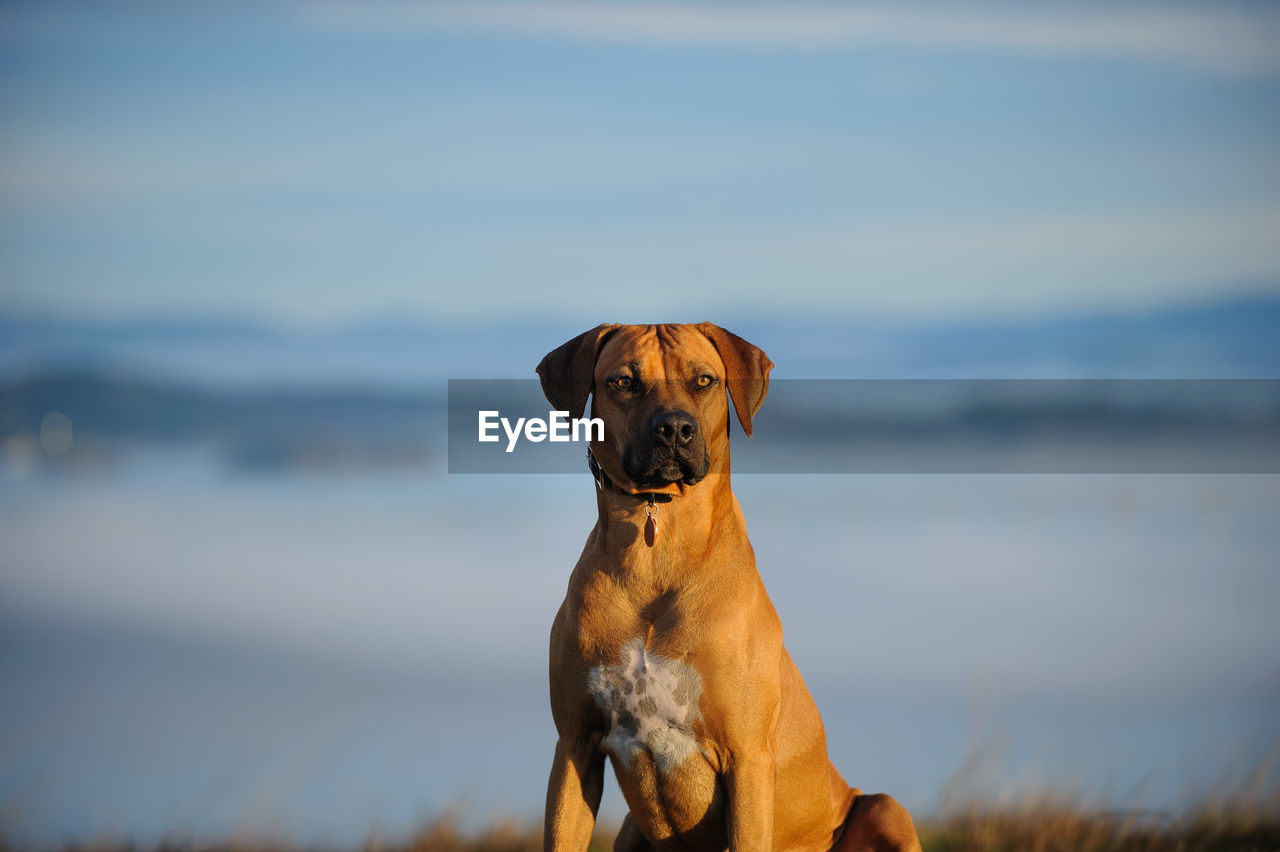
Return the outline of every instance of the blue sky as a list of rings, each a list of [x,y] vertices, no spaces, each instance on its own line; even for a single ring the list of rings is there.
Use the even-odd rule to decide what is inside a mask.
[[[697,318],[778,312],[937,318],[1134,309],[1280,287],[1280,10],[1264,4],[878,4],[542,3],[85,4],[6,3],[0,22],[0,312],[98,318],[164,315],[234,316],[312,325],[384,317],[470,320],[548,316]]]

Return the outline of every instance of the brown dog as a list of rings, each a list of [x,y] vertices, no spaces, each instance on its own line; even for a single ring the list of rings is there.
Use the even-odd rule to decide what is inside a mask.
[[[730,490],[728,393],[747,436],[767,390],[771,362],[760,349],[710,323],[696,325],[598,326],[549,353],[537,368],[546,394],[555,407],[579,418],[591,394],[592,414],[605,422],[605,440],[591,443],[599,516],[575,569],[552,629],[550,649],[551,706],[559,737],[546,798],[545,849],[586,850],[602,793],[604,756],[608,754],[630,810],[614,845],[617,850],[919,850],[909,813],[891,798],[851,789],[828,760],[824,730],[817,708],[783,645],[781,624],[761,581],[738,503]]]

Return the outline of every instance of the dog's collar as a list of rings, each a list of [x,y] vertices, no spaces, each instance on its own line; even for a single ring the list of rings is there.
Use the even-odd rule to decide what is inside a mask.
[[[603,469],[588,447],[586,454],[589,469],[593,476],[597,488],[602,491],[607,491],[611,490],[646,500],[650,505],[670,503],[673,499],[673,495],[664,493],[650,492],[639,492],[635,493],[626,491],[618,487]]]

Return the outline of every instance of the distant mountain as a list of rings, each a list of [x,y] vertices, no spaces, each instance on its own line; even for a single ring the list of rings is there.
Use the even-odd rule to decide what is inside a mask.
[[[547,329],[546,325],[470,325],[385,323],[314,329],[290,328],[234,321],[162,320],[115,322],[73,322],[0,316],[0,379],[88,369],[103,375],[144,377],[210,385],[258,387],[335,386],[420,388],[449,378],[532,377],[534,366],[546,351],[581,328]]]
[[[164,381],[124,379],[79,372],[24,379],[0,388],[0,439],[37,440],[47,413],[54,411],[71,419],[76,435],[73,451],[54,462],[66,465],[96,464],[129,448],[171,445],[208,447],[232,467],[255,469],[420,464],[443,455],[446,404],[442,394],[385,390],[305,390],[213,389]]]
[[[1037,318],[914,323],[831,318],[809,319],[783,318],[741,323],[749,339],[777,341],[766,348],[779,367],[776,374],[799,378],[1084,378],[1280,378],[1280,296],[1227,299],[1144,312],[1077,314]]]
[[[764,316],[727,314],[723,317],[670,317],[677,320],[713,319],[764,348],[778,366],[774,376],[795,378],[1280,378],[1280,295],[1228,299],[1145,312],[1070,315],[1016,320],[964,320],[926,323],[847,316]],[[247,322],[192,319],[79,322],[0,316],[0,381],[86,368],[102,375],[161,378],[187,383],[258,387],[336,386],[420,388],[452,378],[530,378],[543,354],[590,325],[578,320],[485,323],[388,321],[318,329],[287,328]],[[598,320],[654,319],[655,310],[632,318],[623,313]]]
[[[584,329],[577,321],[454,325],[396,322],[305,330],[229,321],[71,322],[0,317],[0,430],[1,460],[28,457],[50,465],[94,464],[141,446],[177,445],[209,449],[225,464],[253,469],[422,464],[442,459],[448,447],[447,379],[519,378],[530,416],[546,409],[532,370],[546,352]],[[1269,438],[1280,421],[1280,383],[1106,385],[1097,383],[918,382],[913,380],[1280,378],[1280,297],[1216,302],[1146,313],[924,324],[835,317],[726,317],[723,324],[765,348],[777,365],[770,403],[761,413],[758,439],[738,458],[745,465],[772,452],[781,469],[794,469],[798,450],[825,444],[820,470],[830,467],[830,447],[898,446],[908,459],[923,445],[975,441],[999,452],[1015,441],[1105,440],[1111,447],[1173,434],[1196,445],[1236,446],[1245,458],[1276,450]],[[74,423],[74,448],[65,454],[37,453],[44,417],[56,411]],[[906,379],[906,383],[794,382],[787,379]],[[497,405],[514,406],[514,396],[499,394]],[[474,430],[474,405],[463,425]]]
[[[755,439],[735,448],[736,469],[742,472],[1280,472],[1280,381],[1276,380],[888,380],[780,380],[772,382],[769,401],[756,418]],[[72,372],[0,384],[0,470],[47,465],[54,469],[95,468],[121,460],[134,451],[164,448],[207,452],[222,467],[262,471],[309,469],[419,469],[448,460],[448,470],[459,473],[582,472],[582,446],[524,443],[529,452],[509,456],[501,442],[481,444],[475,440],[477,411],[493,409],[511,417],[545,417],[548,406],[536,380],[452,383],[448,394],[391,390],[222,389]],[[51,439],[50,417],[72,425],[74,441]]]

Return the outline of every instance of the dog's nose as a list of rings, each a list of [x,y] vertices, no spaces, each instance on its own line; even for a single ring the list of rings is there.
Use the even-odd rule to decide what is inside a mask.
[[[674,448],[687,445],[696,435],[698,431],[698,425],[693,416],[683,410],[670,410],[657,412],[650,421],[651,430],[658,444]]]

